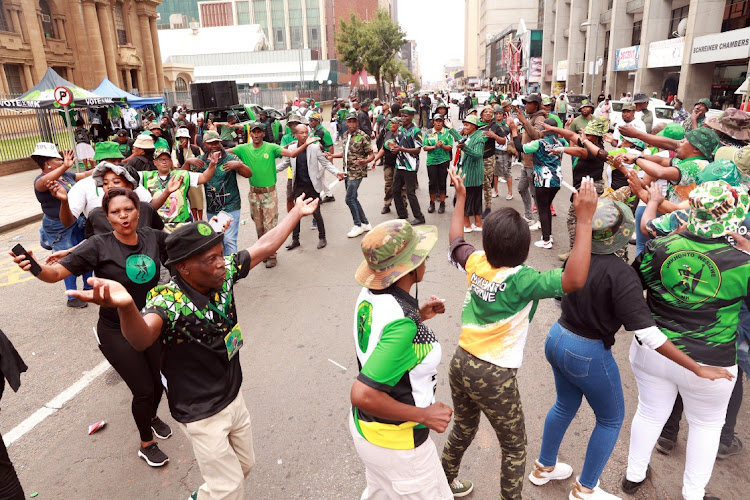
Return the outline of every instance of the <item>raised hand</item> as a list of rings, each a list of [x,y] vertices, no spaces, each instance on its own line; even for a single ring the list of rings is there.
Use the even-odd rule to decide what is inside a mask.
[[[50,193],[57,199],[61,201],[64,201],[68,199],[67,192],[61,183],[56,180],[52,181],[47,181],[46,185]]]
[[[419,308],[420,316],[423,321],[425,321],[434,317],[438,314],[442,314],[446,311],[445,304],[445,300],[433,295]]]
[[[454,166],[449,169],[449,174],[451,182],[455,189],[457,197],[460,196],[466,196],[466,188],[464,184],[465,174],[462,172],[458,172]]]
[[[170,179],[167,186],[167,191],[171,194],[175,192],[181,188],[183,184],[183,178],[177,175],[173,175]]]
[[[115,281],[101,278],[92,277],[88,279],[88,283],[93,286],[93,290],[69,290],[65,292],[69,296],[74,297],[86,302],[90,302],[105,307],[126,307],[134,301],[123,285]]]
[[[598,196],[595,187],[594,181],[588,177],[585,177],[582,181],[579,189],[573,196],[573,202],[576,214],[579,219],[588,221],[592,219],[597,207],[598,201]]]
[[[662,193],[662,189],[660,185],[656,182],[652,182],[648,187],[647,191],[649,195],[649,203],[654,203],[658,206],[664,201],[664,197]]]
[[[74,164],[73,158],[74,159],[73,151],[69,150],[63,152],[63,164],[67,170],[68,169],[71,168]]]
[[[319,202],[319,198],[305,198],[305,194],[301,194],[296,200],[295,204],[295,208],[299,210],[303,217],[311,215],[315,211],[317,207]]]

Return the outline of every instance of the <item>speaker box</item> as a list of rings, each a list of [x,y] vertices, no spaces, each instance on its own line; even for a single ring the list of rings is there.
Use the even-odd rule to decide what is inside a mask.
[[[212,96],[215,102],[213,105],[219,108],[234,106],[239,104],[236,81],[216,81],[211,83]]]
[[[212,106],[211,102],[212,94],[211,83],[190,83],[192,109],[206,109]]]

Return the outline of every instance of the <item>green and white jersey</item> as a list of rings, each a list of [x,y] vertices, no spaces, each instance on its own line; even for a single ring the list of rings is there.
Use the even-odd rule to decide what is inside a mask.
[[[423,408],[433,404],[436,385],[437,368],[441,358],[441,347],[433,333],[420,319],[417,300],[397,287],[393,286],[380,292],[363,288],[358,298],[355,311],[354,338],[360,372],[357,379],[372,388],[384,392],[401,403]],[[353,414],[356,427],[362,437],[371,443],[389,449],[414,449],[428,439],[429,429],[422,424],[384,419],[369,414],[354,406]]]
[[[420,128],[413,124],[408,130],[402,126],[399,130],[398,142],[401,147],[409,149],[417,148],[421,148],[423,144],[423,136]],[[415,155],[401,151],[397,155],[397,169],[409,171],[417,171],[419,167],[419,154]]]
[[[739,312],[742,304],[750,294],[748,287],[750,276],[750,255],[730,245],[725,238],[707,239],[688,232],[683,232],[649,241],[643,253],[638,257],[633,265],[639,273],[647,291],[647,302],[658,327],[680,349],[697,362],[714,366],[732,366],[736,364],[736,341]]]

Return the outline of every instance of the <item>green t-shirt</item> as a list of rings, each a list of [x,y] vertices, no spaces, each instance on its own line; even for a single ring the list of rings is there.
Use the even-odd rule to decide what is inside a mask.
[[[667,189],[667,197],[671,202],[679,203],[688,199],[688,195],[697,185],[698,174],[709,164],[709,161],[700,157],[694,157],[681,160],[675,157],[671,165],[680,171],[680,178],[677,182],[671,181]]]
[[[577,133],[585,129],[587,125],[592,118],[585,119],[582,114],[573,119],[569,128],[573,132]]]
[[[165,228],[170,232],[184,223],[192,220],[189,201],[188,200],[188,191],[190,187],[197,187],[198,173],[181,170],[174,170],[163,180],[157,171],[145,171],[141,172],[141,183],[149,192],[155,198],[165,190],[172,176],[180,177],[182,180],[182,187],[170,195],[162,206],[157,211],[165,224]]]
[[[276,144],[270,143],[264,141],[260,147],[256,148],[250,143],[241,145],[232,149],[233,153],[237,155],[241,161],[251,168],[252,174],[249,180],[251,186],[258,187],[268,187],[276,184],[276,170],[275,159],[281,157],[282,147]]]
[[[313,132],[313,136],[320,138],[320,145],[322,151],[327,151],[333,145],[333,141],[330,133],[328,129],[321,124],[319,124]]]
[[[649,241],[633,265],[639,273],[647,291],[647,302],[658,327],[677,347],[697,362],[709,365],[726,367],[736,364],[736,342],[739,310],[749,293],[750,261],[748,254],[729,245],[725,238],[706,239],[685,231]]]
[[[236,138],[236,134],[233,127],[223,125],[219,125],[219,131],[220,137],[222,141],[232,141]]]
[[[435,146],[438,141],[442,141],[443,145],[453,145],[453,136],[446,128],[437,133],[434,129],[424,137],[423,146]],[[451,155],[449,152],[441,148],[437,148],[427,152],[426,165],[435,165],[450,161]]]
[[[349,113],[349,109],[339,109],[336,113],[337,120],[338,122],[343,124],[345,121],[346,117]]]

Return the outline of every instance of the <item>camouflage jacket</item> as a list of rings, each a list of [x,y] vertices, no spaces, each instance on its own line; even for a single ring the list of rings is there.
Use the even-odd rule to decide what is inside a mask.
[[[344,164],[348,179],[353,180],[359,179],[367,176],[368,165],[356,165],[355,160],[365,159],[369,156],[372,150],[370,137],[361,130],[358,129],[354,134],[347,133],[344,138]]]

